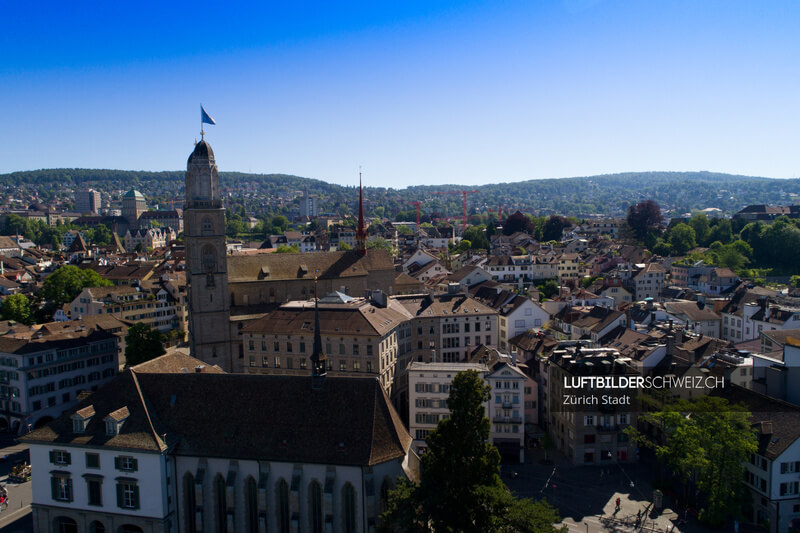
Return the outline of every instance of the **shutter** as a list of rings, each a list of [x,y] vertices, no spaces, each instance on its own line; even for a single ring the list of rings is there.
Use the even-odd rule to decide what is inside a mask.
[[[115,469],[117,470],[121,470],[121,458],[117,456],[117,457],[114,458]]]
[[[131,459],[132,471],[138,471],[138,459],[134,458]]]
[[[73,499],[72,484],[72,480],[73,479],[69,478],[66,481],[66,500],[71,502]]]
[[[71,454],[68,452],[65,453],[66,461],[66,465],[70,465],[71,463]]]
[[[123,487],[122,483],[117,483],[116,487],[117,499],[117,505],[119,508],[123,508]]]
[[[139,496],[139,489],[138,485],[133,485],[133,508],[135,509],[139,509],[140,505]]]
[[[51,478],[51,496],[53,500],[57,500],[58,492],[58,480],[59,479],[54,476],[52,477]],[[50,451],[51,455],[54,453]]]
[[[55,464],[55,451],[51,451],[53,450],[49,451],[49,457],[50,463]]]

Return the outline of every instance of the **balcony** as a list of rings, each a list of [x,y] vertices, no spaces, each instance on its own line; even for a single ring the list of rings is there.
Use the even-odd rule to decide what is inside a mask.
[[[615,432],[619,430],[620,428],[618,424],[612,423],[610,424],[600,424],[596,426],[597,431],[600,432]]]
[[[512,409],[512,402],[503,402],[502,405],[503,409]]]

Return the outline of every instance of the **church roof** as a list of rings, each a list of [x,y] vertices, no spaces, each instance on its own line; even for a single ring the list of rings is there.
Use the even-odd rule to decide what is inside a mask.
[[[227,256],[229,283],[242,282],[282,280],[314,279],[315,271],[319,270],[319,280],[366,276],[371,271],[394,271],[394,266],[390,255],[385,250],[371,249],[363,256],[354,251],[344,251],[274,254]]]
[[[310,377],[198,373],[179,373],[143,374],[127,370],[44,428],[33,431],[21,439],[27,442],[53,443],[140,449],[158,452],[171,445],[176,455],[339,465],[371,466],[404,457],[412,441],[378,380],[368,378],[327,378],[320,389],[312,390]],[[131,413],[117,435],[107,437],[103,417],[125,406]],[[70,415],[91,405],[96,413],[87,425],[84,435],[74,433]]]

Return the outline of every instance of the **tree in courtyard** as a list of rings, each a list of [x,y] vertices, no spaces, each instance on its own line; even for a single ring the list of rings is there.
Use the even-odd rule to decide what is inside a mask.
[[[63,304],[72,302],[85,287],[95,287],[112,286],[111,282],[103,278],[95,271],[88,269],[81,269],[73,265],[66,265],[61,267],[45,279],[41,292],[41,297],[52,306],[60,308]]]
[[[398,488],[391,492],[386,511],[381,515],[384,531],[420,532],[424,531],[489,533],[512,532],[548,533],[558,531],[553,524],[560,521],[558,513],[544,501],[536,502],[530,499],[518,499],[511,495],[499,476],[500,455],[495,446],[489,442],[490,422],[485,416],[484,402],[490,400],[490,390],[476,371],[459,372],[453,380],[447,402],[450,413],[426,439],[427,451],[422,458],[422,481],[417,485],[405,480],[400,482]]]
[[[391,243],[385,239],[381,237],[376,237],[374,240],[368,241],[366,245],[367,249],[379,249],[384,250],[390,254],[393,254],[393,248]]]
[[[274,253],[299,253],[299,247],[296,245],[281,245],[276,249]]]
[[[643,241],[648,233],[659,233],[663,219],[659,205],[654,200],[645,200],[629,207],[627,217],[627,222],[638,240]]]
[[[164,335],[157,330],[153,329],[146,323],[139,322],[130,327],[125,338],[126,345],[125,350],[126,367],[134,366],[141,363],[148,361],[165,353],[163,345]]]
[[[747,490],[743,486],[744,464],[757,449],[756,435],[750,421],[750,413],[741,406],[731,405],[723,398],[704,396],[692,401],[683,401],[667,406],[664,410],[640,414],[639,420],[661,429],[665,437],[663,444],[632,427],[626,430],[638,443],[653,448],[659,461],[681,478],[687,487],[690,480],[696,480],[698,490],[703,496],[701,501],[700,520],[710,526],[721,526],[727,519],[741,516]]]
[[[33,323],[32,313],[30,300],[24,294],[12,294],[5,298],[2,303],[2,307],[0,314],[3,320],[11,320],[25,324],[29,324]]]

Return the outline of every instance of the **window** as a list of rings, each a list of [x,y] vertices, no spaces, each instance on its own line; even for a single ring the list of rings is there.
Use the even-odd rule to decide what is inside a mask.
[[[50,462],[54,464],[61,465],[71,465],[71,453],[61,450],[55,450],[50,452]]]
[[[133,472],[138,470],[138,461],[136,458],[129,456],[117,456],[115,459],[115,468],[120,471]]]
[[[346,483],[342,492],[342,499],[343,511],[342,513],[345,532],[352,532],[356,531],[356,519],[355,496],[355,491],[352,484]]]
[[[339,371],[343,371],[342,372],[346,371],[346,361],[344,360],[340,360],[339,363]]]
[[[289,354],[290,353],[293,351],[293,346],[291,342],[287,342],[286,346],[286,350]]]
[[[217,474],[214,479],[214,484],[215,529],[216,533],[227,533],[227,504],[225,479],[221,474]]]
[[[360,371],[360,361],[354,360],[353,363],[353,371],[358,372]]]
[[[249,366],[251,367],[255,367],[256,365],[256,363],[255,356],[249,356]]]
[[[102,506],[102,477],[98,476],[84,476],[87,482],[88,504],[96,506]]]
[[[100,468],[100,461],[99,454],[95,453],[86,453],[86,468]]]
[[[345,345],[342,343],[340,343],[339,346],[339,355],[345,355]]]
[[[371,361],[367,361],[366,364],[366,372],[372,372],[372,363]]]
[[[139,509],[139,488],[136,480],[128,479],[120,479],[117,485],[117,506],[124,509]]]
[[[373,346],[372,344],[368,344],[366,350],[367,350],[366,352],[367,356],[372,356],[373,354]]]
[[[288,369],[292,369],[293,367],[293,360],[291,357],[287,357],[286,362],[286,368]]]
[[[289,499],[288,498],[288,486],[285,480],[280,479],[277,484],[276,496],[277,502],[277,527],[279,533],[290,533]]]
[[[279,356],[275,356],[274,362],[275,360],[274,367],[277,368],[281,368],[281,357]]]
[[[193,475],[187,472],[184,476],[183,486],[184,496],[184,525],[185,523],[187,533],[196,533],[196,504],[195,481]]]
[[[305,353],[306,351],[306,346],[305,342],[300,342],[299,345],[299,349],[300,353]]]
[[[245,527],[247,533],[258,533],[258,502],[257,487],[255,479],[249,475],[245,481],[245,518],[246,522]]]
[[[264,368],[267,368],[268,366],[268,357],[266,356],[262,356],[261,362],[261,366]]]
[[[587,426],[592,426],[595,424],[593,415],[586,415],[588,416],[584,416],[584,425]]]
[[[800,472],[800,462],[782,462],[780,465],[780,470],[781,474],[794,473]]]
[[[320,484],[314,480],[309,487],[309,517],[310,533],[323,533],[324,529],[324,522],[322,500],[322,490]]]
[[[51,495],[53,500],[60,501],[69,502],[73,501],[72,481],[68,473],[56,473],[51,478]]]

